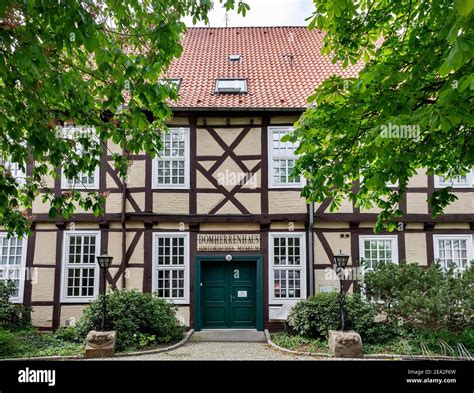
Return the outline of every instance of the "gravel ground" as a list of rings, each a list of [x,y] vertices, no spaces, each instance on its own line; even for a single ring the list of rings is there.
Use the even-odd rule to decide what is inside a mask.
[[[316,360],[308,356],[300,356],[284,353],[276,350],[263,343],[235,342],[188,342],[187,344],[172,351],[154,354],[116,358],[112,360],[164,360],[168,361],[177,360],[183,361],[184,360]]]

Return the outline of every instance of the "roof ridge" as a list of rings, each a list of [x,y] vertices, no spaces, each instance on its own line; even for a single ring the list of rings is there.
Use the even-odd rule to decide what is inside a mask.
[[[220,26],[216,27],[204,26],[187,26],[187,29],[196,29],[194,30],[201,29],[271,29],[292,28],[296,28],[307,29],[309,30],[307,26],[287,26],[281,25],[283,26],[234,26],[228,27]]]

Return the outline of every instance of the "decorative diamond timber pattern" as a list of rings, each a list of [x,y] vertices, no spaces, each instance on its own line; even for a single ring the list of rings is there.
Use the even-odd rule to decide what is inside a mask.
[[[234,150],[239,145],[249,132],[250,127],[245,127],[233,140],[229,145],[213,127],[206,127],[207,131],[211,136],[223,150],[222,154],[207,170],[199,158],[196,163],[196,168],[212,185],[217,192],[224,196],[207,214],[218,214],[219,210],[229,203],[233,204],[241,214],[251,214],[248,208],[237,199],[236,194],[243,189],[248,182],[253,179],[256,173],[261,169],[262,161],[261,157],[255,161],[255,156],[237,155]],[[241,172],[241,177],[237,180],[236,184],[221,184],[218,179],[217,172],[227,160],[228,163],[230,159],[233,168],[238,168]],[[244,161],[252,160],[257,162],[249,168]],[[254,192],[260,192],[257,188]],[[199,193],[199,189],[196,191]]]

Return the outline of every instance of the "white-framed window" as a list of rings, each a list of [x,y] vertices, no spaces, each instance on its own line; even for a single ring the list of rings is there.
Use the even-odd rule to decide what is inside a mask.
[[[269,264],[270,268],[269,275],[269,298],[271,303],[295,303],[299,300],[306,297],[306,256],[305,233],[293,233],[283,232],[281,233],[270,233],[269,240]]]
[[[189,233],[166,233],[160,232],[153,235],[153,257],[152,288],[159,296],[177,304],[189,304]]]
[[[396,235],[370,235],[366,236],[359,236],[359,249],[361,262],[364,263],[363,269],[366,271],[373,270],[381,262],[387,263],[389,262],[398,264],[398,239]]]
[[[100,231],[86,231],[70,230],[72,231],[64,231],[62,269],[62,302],[85,302],[93,300],[98,295],[99,285],[99,274],[100,270],[96,258],[100,253]]]
[[[182,79],[180,78],[163,78],[159,80],[159,83],[163,85],[168,86],[177,90],[178,92],[182,81]]]
[[[100,167],[98,165],[91,173],[85,172],[80,172],[75,178],[71,179],[67,178],[62,171],[61,180],[61,189],[72,189],[95,190],[99,188]],[[81,137],[88,137],[93,138],[93,143],[99,143],[95,127],[81,126],[77,126],[73,124],[68,124],[61,128],[61,132],[64,138],[67,138],[76,140]],[[76,143],[76,152],[80,155],[84,153],[82,146],[78,143]]]
[[[0,165],[4,167],[6,171],[10,172],[12,176],[16,179],[18,184],[21,186],[25,183],[26,178],[26,174],[24,170],[22,170],[17,162],[13,162],[9,160],[5,160],[1,158],[0,159]]]
[[[8,238],[7,233],[0,233],[0,281],[5,281],[10,280],[14,282],[16,288],[15,292],[10,299],[14,302],[23,302],[23,296],[24,286],[27,245],[26,239],[21,240],[16,237],[12,237]]]
[[[468,188],[474,186],[474,178],[473,174],[474,170],[471,171],[462,176],[449,177],[447,176],[439,176],[435,175],[434,180],[435,178],[435,187],[438,188],[452,187],[453,188]]]
[[[63,174],[62,179],[62,189],[83,189],[87,190],[92,189],[99,189],[99,168],[96,168],[94,172],[90,173],[79,173],[77,177],[73,179],[67,179]]]
[[[470,266],[471,260],[474,260],[474,254],[472,244],[472,235],[433,235],[434,245],[434,250],[435,258],[439,263],[443,269],[448,269],[451,265],[455,265],[455,270],[461,272]]]
[[[216,80],[215,91],[216,94],[233,93],[244,94],[248,92],[247,80],[240,78],[221,78]]]
[[[268,148],[269,146],[269,187],[289,187],[302,186],[304,183],[301,177],[302,176],[292,177],[292,172],[297,158],[295,152],[298,146],[296,143],[288,142],[282,142],[280,138],[292,131],[292,127],[269,127]]]
[[[160,156],[155,158],[153,164],[153,188],[159,188],[174,189],[176,188],[185,189],[189,188],[189,128],[170,128],[169,132],[162,134],[163,149]]]

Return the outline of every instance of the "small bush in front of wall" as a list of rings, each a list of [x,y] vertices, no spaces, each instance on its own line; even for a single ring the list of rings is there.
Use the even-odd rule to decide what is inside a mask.
[[[150,344],[169,343],[177,341],[183,337],[184,329],[176,319],[176,309],[172,304],[154,294],[143,293],[137,290],[124,290],[112,291],[106,295],[107,307],[107,323],[106,330],[117,330],[117,336],[116,351],[132,350]],[[77,327],[80,336],[85,337],[90,330],[101,330],[102,316],[102,298],[101,296],[88,305]]]
[[[288,317],[288,325],[293,333],[304,337],[316,339],[326,339],[329,330],[340,330],[339,300],[339,294],[335,292],[319,293],[307,299],[299,301],[293,308]],[[345,301],[345,330],[354,330],[360,334],[364,342],[371,343],[375,343],[382,342],[397,335],[397,330],[393,323],[373,322],[376,315],[376,309],[374,305],[366,301],[359,294],[347,294]]]
[[[17,331],[30,328],[31,326],[31,308],[22,304],[18,304],[12,303],[10,299],[16,290],[13,281],[2,281],[0,284],[0,328],[6,329],[12,331]]]
[[[67,327],[60,327],[60,328],[56,330],[55,335],[58,339],[67,342],[76,343],[80,343],[84,342],[84,338],[81,335],[81,331],[75,326],[71,326]]]
[[[408,328],[414,330],[436,331],[444,329],[453,332],[459,332],[474,326],[474,264],[461,274],[456,273],[453,268],[443,272],[439,265],[434,264],[427,268],[403,261],[398,264],[387,263],[389,264],[380,263],[374,271],[367,272],[364,278],[367,295],[376,300],[379,311],[387,315],[389,320],[398,321]]]
[[[7,330],[0,328],[0,358],[9,357],[14,355],[19,348],[19,344],[17,338],[15,334]]]
[[[339,310],[338,297],[337,293],[319,293],[312,297],[298,302],[292,309],[288,317],[288,324],[292,332],[298,335],[309,338],[323,338],[327,337],[328,330],[337,330],[340,324],[339,319]]]

